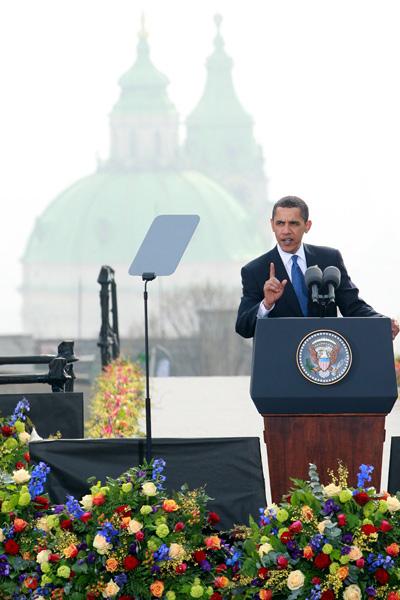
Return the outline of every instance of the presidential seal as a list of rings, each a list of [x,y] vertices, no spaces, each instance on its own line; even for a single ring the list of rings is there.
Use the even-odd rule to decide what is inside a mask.
[[[319,330],[307,335],[300,343],[297,350],[297,364],[300,371],[305,378],[314,383],[322,385],[328,385],[336,383],[346,376],[350,368],[352,360],[351,348],[343,336],[334,331],[328,330]]]

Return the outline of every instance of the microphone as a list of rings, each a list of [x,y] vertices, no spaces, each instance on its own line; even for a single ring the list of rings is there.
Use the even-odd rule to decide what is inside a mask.
[[[337,267],[333,266],[329,266],[324,269],[323,276],[323,282],[328,288],[328,303],[335,302],[335,291],[340,284],[341,279],[341,275],[340,271]]]
[[[320,299],[319,298],[319,289],[322,284],[323,279],[323,275],[321,270],[318,265],[314,265],[307,268],[304,275],[305,281],[307,288],[311,288],[311,292],[312,302],[319,304]]]

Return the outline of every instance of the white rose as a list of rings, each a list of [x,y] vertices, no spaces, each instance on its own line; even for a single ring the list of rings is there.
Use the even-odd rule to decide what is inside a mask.
[[[302,587],[304,583],[305,577],[303,573],[299,570],[295,570],[290,573],[287,579],[287,587],[292,591],[296,590]]]
[[[258,550],[260,557],[261,557],[265,554],[267,554],[273,549],[270,543],[265,543],[261,545]]]
[[[134,534],[141,530],[143,528],[143,524],[138,521],[134,519],[131,519],[129,523],[127,528],[129,532],[129,533]]]
[[[149,497],[151,496],[155,496],[157,493],[157,489],[154,483],[152,482],[145,482],[142,486],[142,490],[143,494]]]
[[[30,434],[29,434],[25,431],[21,432],[20,431],[18,438],[19,436],[19,440],[22,444],[26,444],[29,442],[30,438]]]
[[[43,531],[48,532],[50,531],[49,522],[48,524],[47,517],[42,517],[36,521],[36,526]]]
[[[395,496],[388,496],[388,498],[386,500],[388,506],[388,510],[391,512],[395,512],[400,510],[400,503],[399,499]]]
[[[343,599],[346,600],[361,600],[362,596],[361,595],[361,590],[358,585],[352,584],[346,588],[343,594]]]
[[[36,563],[37,561],[40,565],[41,564],[45,562],[48,562],[49,557],[51,553],[50,550],[42,550],[37,554]]]
[[[81,498],[80,503],[82,506],[86,511],[90,511],[92,509],[93,505],[93,499],[92,495],[88,494],[84,496]]]
[[[341,490],[341,487],[332,483],[326,486],[323,486],[323,490],[326,497],[331,497],[335,496],[339,494]]]
[[[109,598],[115,596],[116,596],[120,589],[120,587],[112,580],[108,582],[108,583],[102,594],[104,598]]]
[[[29,473],[26,469],[18,469],[20,470],[13,471],[13,478],[16,484],[23,484],[29,481],[31,477]]]
[[[361,558],[363,556],[361,550],[356,546],[351,546],[351,550],[350,551],[347,555],[350,560],[357,560]]]
[[[332,522],[328,519],[326,519],[323,521],[318,523],[317,527],[320,534],[324,533],[324,531],[326,527],[327,523],[328,524]]]
[[[175,543],[171,543],[169,550],[169,557],[172,559],[182,559],[184,555],[184,548],[179,544]]]
[[[105,554],[111,549],[112,545],[111,543],[107,542],[106,538],[100,534],[97,534],[94,539],[93,542],[93,546],[97,551],[99,554],[103,555]]]

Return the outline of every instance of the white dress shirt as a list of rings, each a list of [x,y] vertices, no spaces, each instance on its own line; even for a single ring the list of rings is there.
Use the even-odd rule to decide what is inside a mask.
[[[304,275],[307,267],[303,242],[300,246],[295,254],[285,252],[278,244],[277,249],[287,272],[288,277],[291,282],[291,271],[293,262],[292,257],[297,254],[298,258],[297,263]],[[275,304],[268,310],[264,304],[261,300],[257,314],[257,318],[263,318],[267,317],[274,308]]]

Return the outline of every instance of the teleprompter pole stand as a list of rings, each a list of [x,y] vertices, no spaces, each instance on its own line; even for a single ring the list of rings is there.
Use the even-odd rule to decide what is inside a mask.
[[[156,274],[152,272],[146,272],[142,274],[142,279],[145,283],[144,286],[144,304],[145,326],[145,367],[146,389],[145,407],[146,415],[146,458],[147,462],[150,462],[152,455],[152,442],[151,419],[151,404],[149,384],[149,351],[148,328],[148,297],[147,286],[148,282],[153,280],[156,278]]]

